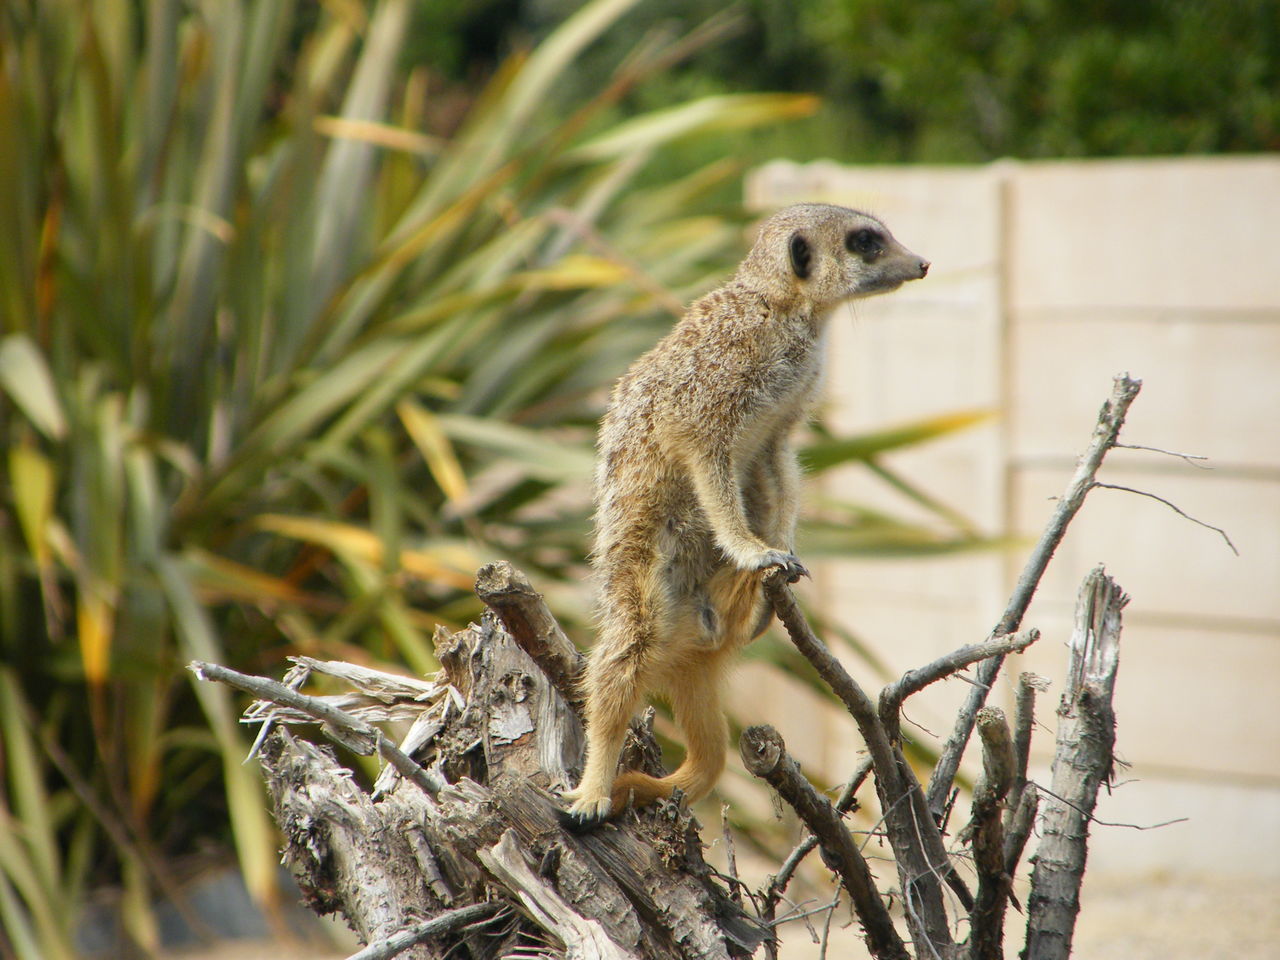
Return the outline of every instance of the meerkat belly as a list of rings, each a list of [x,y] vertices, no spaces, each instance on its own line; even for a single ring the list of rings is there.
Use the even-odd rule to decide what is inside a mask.
[[[670,640],[676,647],[688,647],[690,654],[744,644],[753,638],[752,627],[759,618],[762,596],[757,572],[740,570],[731,564],[717,545],[712,528],[696,504],[692,509],[675,510],[659,535],[663,567],[661,579],[667,586]]]

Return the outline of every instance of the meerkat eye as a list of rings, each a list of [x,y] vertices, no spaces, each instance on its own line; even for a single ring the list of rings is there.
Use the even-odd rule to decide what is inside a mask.
[[[874,257],[883,252],[884,243],[882,234],[875,230],[866,228],[850,231],[846,237],[846,247],[848,251],[865,257]]]

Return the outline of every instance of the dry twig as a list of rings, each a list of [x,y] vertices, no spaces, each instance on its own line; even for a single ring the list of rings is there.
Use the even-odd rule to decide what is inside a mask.
[[[1066,532],[1067,526],[1082,506],[1107,452],[1115,446],[1129,408],[1141,388],[1141,382],[1121,373],[1115,378],[1111,396],[1101,409],[1091,442],[1022,571],[1003,615],[993,631],[994,636],[1016,631],[1049,562]],[[944,746],[928,787],[928,805],[935,818],[940,821],[978,710],[982,706],[1003,662],[1001,655],[980,663],[977,673],[978,684],[972,688],[951,736]]]

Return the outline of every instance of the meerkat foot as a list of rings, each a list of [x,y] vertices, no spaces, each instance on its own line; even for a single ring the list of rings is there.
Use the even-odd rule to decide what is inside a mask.
[[[562,826],[571,832],[578,833],[589,831],[599,826],[609,819],[613,812],[613,804],[609,796],[591,798],[573,796],[577,791],[571,791],[564,794],[565,798],[572,801],[568,809],[556,811]]]
[[[799,559],[793,554],[778,550],[767,550],[758,556],[752,564],[752,568],[758,570],[765,570],[775,567],[781,568],[785,572],[788,583],[795,583],[802,577],[812,578],[810,572]]]

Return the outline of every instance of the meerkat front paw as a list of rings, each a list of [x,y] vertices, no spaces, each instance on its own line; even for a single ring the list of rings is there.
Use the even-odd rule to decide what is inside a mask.
[[[752,563],[750,568],[756,570],[764,570],[774,567],[778,567],[784,570],[789,583],[796,583],[802,576],[811,578],[811,574],[801,561],[793,554],[778,550],[767,550],[757,556]]]

